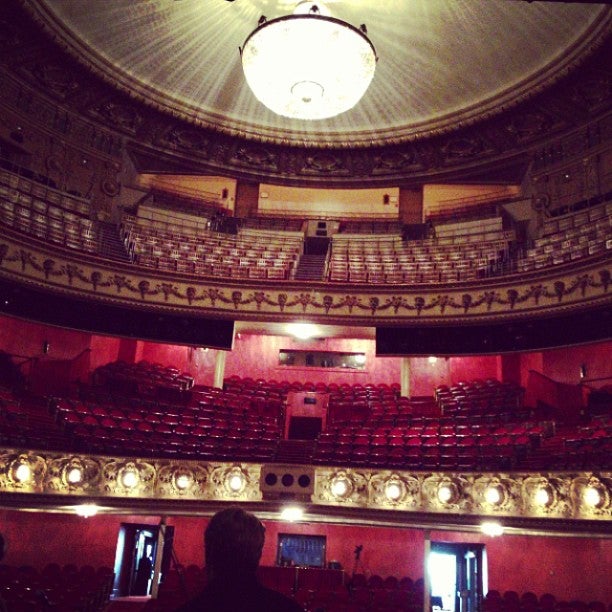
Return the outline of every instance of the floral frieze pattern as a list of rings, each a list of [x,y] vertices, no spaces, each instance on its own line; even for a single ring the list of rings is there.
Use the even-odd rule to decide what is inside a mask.
[[[524,279],[513,276],[484,279],[479,283],[452,286],[380,285],[354,286],[313,283],[307,287],[290,282],[260,283],[251,287],[217,279],[177,277],[143,268],[117,265],[117,270],[94,260],[90,264],[83,253],[71,254],[28,248],[18,241],[6,237],[0,240],[0,275],[87,297],[154,307],[207,310],[215,314],[219,313],[269,316],[300,315],[341,318],[351,321],[370,322],[426,318],[447,320],[468,317],[510,316],[535,310],[550,311],[611,301],[608,290],[612,284],[609,262],[605,259],[594,260],[570,269],[558,270],[551,268],[542,271],[541,276]]]
[[[308,501],[314,506],[334,506],[398,511],[531,518],[549,517],[576,520],[610,520],[612,516],[612,474],[579,472],[564,473],[489,473],[415,472],[316,466],[314,470],[314,491]],[[76,506],[83,498],[104,498],[104,504],[113,506],[113,499],[169,500],[212,501],[233,501],[265,503],[266,499],[260,487],[262,465],[240,462],[202,462],[191,460],[98,456],[18,449],[0,449],[0,491],[4,497],[13,494],[59,495],[73,497]],[[594,487],[599,493],[599,502],[589,505],[586,491]],[[499,500],[493,501],[486,495],[491,486],[499,492]],[[340,479],[345,484],[340,491],[333,484]],[[542,490],[548,491],[544,503],[538,493]],[[439,495],[443,487],[452,492],[444,497]]]

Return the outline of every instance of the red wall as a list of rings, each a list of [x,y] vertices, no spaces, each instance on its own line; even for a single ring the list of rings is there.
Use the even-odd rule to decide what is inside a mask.
[[[333,382],[353,384],[371,382],[388,384],[400,381],[400,360],[396,358],[375,358],[375,341],[364,339],[343,339],[339,338],[322,340],[298,341],[288,337],[242,333],[236,336],[233,350],[227,354],[225,373],[226,377],[234,375],[257,378],[293,381]],[[362,352],[366,354],[366,366],[364,370],[341,371],[335,369],[306,367],[302,368],[282,366],[278,365],[278,354],[281,349],[323,351]]]
[[[84,350],[90,347],[91,334],[77,331],[42,325],[10,317],[0,316],[0,349],[8,353],[25,356],[43,358],[43,341],[49,341],[49,351],[46,358],[53,359],[69,359],[73,358]]]
[[[599,386],[612,383],[612,342],[601,343],[574,347],[570,350],[564,349],[551,350],[543,352],[543,362],[544,374],[558,382],[577,385],[580,381],[580,368],[584,364],[587,374],[585,380],[594,379],[607,379],[593,386]]]
[[[580,369],[583,364],[586,368],[587,374],[585,379],[586,383],[596,387],[612,383],[612,342],[603,342],[562,349],[558,349],[532,353],[525,353],[521,355],[521,384],[526,386],[530,370],[534,370],[558,382],[575,385],[580,383]]]
[[[600,600],[608,604],[612,603],[612,582],[608,579],[612,560],[612,539],[586,539],[582,538],[515,535],[504,535],[500,537],[489,537],[477,534],[442,532],[432,532],[432,541],[482,543],[486,546],[488,564],[489,588],[501,591],[514,590],[520,593],[530,590],[539,595],[548,592],[563,600],[581,599],[585,601]]]
[[[506,535],[494,539],[476,533],[431,531],[431,541],[483,543],[487,546],[489,589],[525,591],[531,590],[539,595],[548,591],[561,599],[601,600],[612,604],[612,584],[609,580],[609,569],[612,565],[612,539],[568,538],[519,535]],[[84,519],[67,514],[0,511],[0,529],[9,543],[4,562],[13,565],[31,565],[40,568],[49,562],[113,566],[118,533],[121,522],[159,524],[159,517],[148,516],[108,515]],[[424,532],[419,529],[348,526],[312,523],[294,524],[266,521],[266,543],[262,559],[263,566],[275,563],[278,533],[323,535],[327,536],[327,560],[338,560],[349,573],[353,570],[355,546],[364,545],[357,571],[368,574],[422,577]],[[175,552],[180,563],[203,565],[203,532],[207,523],[205,517],[169,517],[168,523],[175,526]]]
[[[236,336],[234,349],[226,354],[225,376],[235,375],[278,380],[311,380],[315,382],[380,383],[400,383],[401,358],[376,357],[374,339],[330,339],[302,342],[286,337],[242,333]],[[47,361],[71,360],[89,348],[89,369],[93,370],[100,365],[118,359],[136,362],[142,359],[174,366],[192,375],[197,384],[213,385],[216,350],[108,337],[43,325],[9,317],[0,316],[0,350]],[[562,383],[577,385],[580,381],[580,369],[583,364],[587,371],[586,382],[595,387],[612,382],[612,341],[596,344],[516,355],[438,358],[434,364],[427,358],[409,357],[411,395],[431,395],[440,384],[451,385],[463,380],[495,378],[527,385],[531,369]],[[366,354],[366,368],[362,371],[340,371],[336,369],[283,367],[278,365],[278,351],[284,349],[362,352]],[[50,349],[47,355],[42,354],[43,341],[49,342]],[[81,378],[86,374],[79,371],[77,375]],[[76,377],[75,372],[66,375]]]
[[[213,386],[216,354],[216,350],[175,345],[139,341],[136,361],[141,359],[154,363],[160,363],[164,365],[171,365],[193,376],[196,384]]]

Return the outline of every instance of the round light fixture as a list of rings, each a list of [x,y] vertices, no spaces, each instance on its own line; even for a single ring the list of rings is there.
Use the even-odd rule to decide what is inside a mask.
[[[83,478],[83,470],[78,467],[72,467],[67,471],[66,475],[66,479],[69,484],[77,484],[81,482]]]
[[[481,523],[481,530],[483,534],[494,537],[501,536],[504,532],[503,526],[496,522],[490,521]]]
[[[366,362],[366,355],[362,353],[359,353],[354,356],[354,360],[356,364],[360,365],[364,365]]]
[[[603,498],[601,493],[598,487],[593,485],[589,485],[591,486],[586,487],[583,495],[585,503],[589,506],[595,508],[599,506],[602,502]]]
[[[277,114],[294,119],[317,120],[333,117],[353,108],[363,96],[373,79],[377,60],[375,49],[367,35],[365,25],[357,28],[346,22],[330,16],[327,8],[322,3],[300,2],[293,14],[269,20],[262,16],[256,29],[249,35],[240,51],[245,78],[255,97],[268,108]]]
[[[290,522],[296,522],[302,520],[304,513],[303,509],[297,506],[288,506],[283,508],[280,516],[282,520]]]
[[[185,473],[181,473],[175,476],[175,485],[177,489],[181,490],[185,490],[190,487],[192,482],[192,478],[189,474]]]
[[[81,517],[88,518],[94,516],[98,513],[98,506],[92,503],[85,503],[87,504],[82,504],[74,508],[76,514]]]
[[[126,469],[123,473],[121,477],[121,481],[124,487],[129,489],[133,488],[137,485],[139,480],[139,476],[138,472],[134,469]]]
[[[537,504],[541,506],[547,506],[551,503],[552,499],[551,493],[547,487],[540,487],[535,493],[534,497]]]
[[[303,340],[307,340],[312,338],[316,336],[318,332],[318,329],[316,325],[308,323],[296,323],[288,325],[288,330],[291,335],[298,339]]]
[[[21,483],[24,483],[30,480],[32,476],[32,472],[30,466],[25,463],[20,463],[16,468],[14,472],[14,476],[17,481]]]
[[[333,479],[330,486],[330,490],[335,497],[343,498],[349,495],[352,487],[350,481],[345,477],[341,476]]]
[[[485,494],[485,499],[488,503],[492,505],[496,505],[500,504],[503,498],[503,493],[499,486],[491,486],[486,489]]]
[[[245,479],[243,473],[232,472],[234,473],[229,474],[226,480],[226,485],[230,492],[234,493],[238,493],[244,488],[245,484]]]
[[[455,501],[459,495],[459,491],[456,484],[452,482],[441,482],[438,488],[438,501],[444,504],[449,504]]]
[[[399,481],[391,480],[386,483],[385,488],[385,495],[389,501],[396,502],[402,497],[403,493],[403,486]]]

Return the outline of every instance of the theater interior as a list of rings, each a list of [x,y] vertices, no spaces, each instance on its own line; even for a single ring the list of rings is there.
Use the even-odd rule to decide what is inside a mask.
[[[9,612],[173,612],[205,584],[203,533],[215,511],[238,505],[262,519],[266,533],[259,580],[314,611],[612,612],[612,281],[611,6],[607,3],[495,0],[329,0],[325,3],[260,0],[152,0],[148,1],[6,0],[0,4],[0,598]],[[244,73],[259,35],[305,21],[332,27],[362,46],[372,81],[352,107],[326,116],[334,84],[299,76],[282,111],[270,107],[284,94],[264,79],[264,103]],[[311,36],[309,62],[285,62],[293,74],[322,53],[327,64],[337,55]]]

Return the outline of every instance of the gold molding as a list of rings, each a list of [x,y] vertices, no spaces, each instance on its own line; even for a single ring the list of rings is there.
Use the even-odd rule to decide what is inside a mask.
[[[448,472],[410,472],[401,470],[316,466],[314,491],[310,499],[311,508],[321,511],[326,507],[380,511],[424,514],[460,515],[469,517],[494,516],[499,518],[530,519],[552,518],[579,521],[609,521],[612,517],[612,473],[574,472],[519,473],[485,472],[464,473]],[[67,498],[74,498],[75,506],[83,500],[102,499],[105,506],[121,505],[126,500],[151,500],[150,511],[155,512],[155,501],[232,502],[266,504],[260,488],[261,464],[237,462],[202,462],[190,460],[100,456],[18,449],[1,449],[0,454],[0,491],[5,502],[14,494],[44,495],[48,499],[58,495],[65,507]],[[456,495],[444,501],[438,496],[439,486],[449,483],[456,487]],[[70,483],[66,477],[67,470],[75,466],[83,468],[82,477],[78,483]],[[589,505],[584,492],[594,486],[600,494],[597,504]],[[542,487],[554,492],[545,503],[536,501],[535,492]],[[499,503],[487,501],[486,490],[493,485],[500,490]],[[349,484],[339,495],[334,494],[332,485],[340,477]],[[27,477],[18,478],[19,466],[28,466]],[[232,476],[237,476],[241,485],[232,488],[229,483]],[[388,494],[388,483],[394,484],[393,495]],[[125,473],[131,473],[134,477],[124,480]],[[276,508],[277,500],[268,504]],[[180,515],[180,503],[176,508]]]
[[[183,276],[102,260],[77,251],[72,252],[39,242],[35,238],[17,236],[0,227],[0,277],[81,298],[149,309],[160,309],[186,314],[222,316],[233,318],[281,319],[308,316],[315,319],[369,325],[396,323],[410,324],[417,321],[440,322],[474,322],[513,319],[541,314],[547,315],[612,303],[612,297],[608,290],[612,286],[608,255],[584,260],[574,265],[544,268],[536,275],[510,275],[451,285],[354,285],[326,283],[263,282]]]

